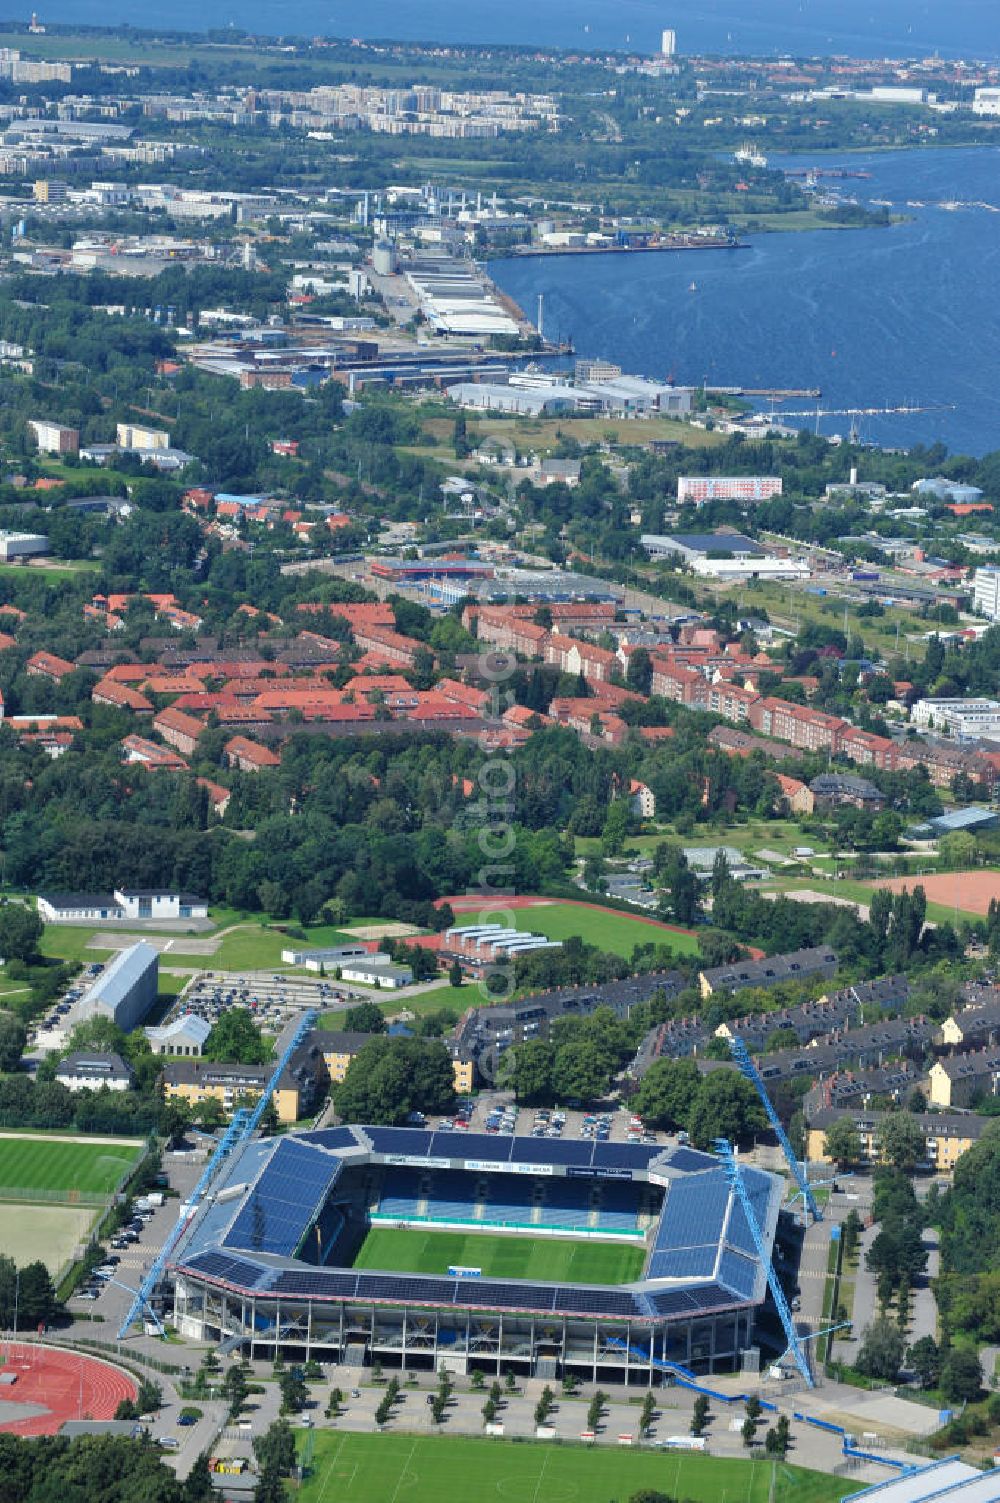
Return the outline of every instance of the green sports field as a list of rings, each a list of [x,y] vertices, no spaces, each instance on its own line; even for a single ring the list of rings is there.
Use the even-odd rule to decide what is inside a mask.
[[[502,921],[496,910],[503,910],[502,922],[520,931],[540,933],[553,940],[563,940],[578,936],[606,951],[629,957],[636,945],[659,944],[667,946],[677,954],[698,954],[698,936],[687,932],[678,932],[669,926],[641,916],[604,908],[586,902],[548,901],[535,905],[504,910],[502,899],[492,904],[483,904],[490,912],[483,917],[486,922]],[[463,908],[456,916],[456,925],[477,923],[477,910]]]
[[[485,1277],[562,1281],[586,1284],[622,1284],[640,1278],[645,1254],[643,1247],[516,1236],[375,1227],[370,1230],[355,1260],[355,1267],[407,1273],[446,1274],[450,1265],[480,1268]]]
[[[709,1457],[703,1454],[622,1450],[615,1446],[564,1446],[454,1437],[416,1437],[412,1435],[317,1432],[301,1443],[314,1448],[298,1497],[301,1503],[439,1503],[442,1499],[474,1497],[481,1503],[606,1503],[612,1499],[625,1500],[638,1490],[651,1489],[696,1503],[831,1503],[849,1489],[843,1479],[776,1462]]]
[[[18,1135],[0,1138],[0,1195],[14,1191],[56,1192],[70,1201],[75,1191],[89,1196],[110,1194],[124,1174],[136,1160],[141,1150],[140,1146],[132,1142],[80,1142],[65,1138]]]

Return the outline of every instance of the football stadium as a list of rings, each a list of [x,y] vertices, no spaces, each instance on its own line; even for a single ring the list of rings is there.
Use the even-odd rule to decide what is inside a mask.
[[[571,1373],[594,1381],[651,1383],[671,1372],[707,1373],[737,1367],[753,1340],[754,1319],[767,1294],[767,1271],[757,1247],[770,1256],[784,1187],[779,1177],[748,1167],[739,1169],[754,1228],[719,1159],[687,1148],[585,1141],[569,1142],[400,1128],[346,1126],[244,1144],[226,1164],[211,1195],[192,1214],[170,1256],[175,1325],[187,1337],[213,1340],[255,1359],[274,1356],[361,1365],[556,1377]]]

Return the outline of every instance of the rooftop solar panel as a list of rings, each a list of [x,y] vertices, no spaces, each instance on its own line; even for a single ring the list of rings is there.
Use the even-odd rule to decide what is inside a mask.
[[[473,1159],[494,1162],[505,1162],[509,1159],[512,1140],[504,1135],[472,1134],[461,1132],[440,1132],[433,1133],[428,1153],[435,1157],[444,1157],[460,1160]]]
[[[722,1252],[719,1259],[718,1274],[720,1281],[734,1290],[734,1292],[745,1298],[751,1298],[755,1291],[758,1275],[758,1262],[726,1248]]]
[[[679,1147],[671,1153],[668,1162],[670,1167],[685,1173],[696,1172],[713,1167],[718,1162],[712,1155],[703,1153],[686,1147]]]
[[[565,1142],[555,1139],[535,1139],[525,1137],[514,1142],[512,1158],[516,1162],[534,1164],[554,1164],[585,1168],[589,1168],[591,1162],[592,1144],[588,1142]]]
[[[645,1169],[650,1161],[662,1152],[662,1148],[653,1145],[610,1143],[595,1143],[593,1154],[593,1163],[595,1167],[615,1167],[639,1169]]]
[[[323,1296],[335,1298],[352,1298],[356,1291],[358,1276],[355,1271],[311,1270],[303,1269],[281,1270],[270,1284],[270,1290],[278,1294],[299,1294],[312,1297]]]
[[[262,1276],[262,1270],[249,1262],[217,1252],[212,1251],[203,1253],[192,1259],[188,1266],[210,1278],[217,1278],[241,1287],[252,1288],[257,1284]]]
[[[556,1292],[555,1310],[559,1312],[628,1317],[633,1317],[640,1313],[635,1297],[628,1291],[619,1291],[600,1288],[582,1288],[561,1286]]]
[[[295,1141],[312,1144],[328,1150],[347,1149],[354,1148],[359,1146],[354,1130],[348,1126],[338,1128],[320,1129],[295,1135]]]
[[[290,1138],[281,1142],[253,1188],[224,1240],[224,1246],[285,1256],[294,1255],[340,1169],[342,1162]]]
[[[647,1274],[647,1278],[706,1278],[713,1274],[718,1253],[718,1244],[714,1242],[702,1246],[671,1249],[654,1252],[650,1260]]]
[[[365,1129],[366,1136],[370,1139],[374,1152],[381,1154],[402,1154],[418,1156],[426,1156],[430,1151],[430,1144],[433,1136],[430,1132],[418,1129],[402,1128],[371,1127]]]

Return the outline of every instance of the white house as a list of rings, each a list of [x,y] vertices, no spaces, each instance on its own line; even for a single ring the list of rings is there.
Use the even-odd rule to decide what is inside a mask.
[[[205,1018],[192,1013],[185,1013],[172,1022],[159,1027],[148,1027],[143,1030],[150,1043],[152,1054],[194,1057],[200,1057],[212,1026]]]
[[[347,961],[340,965],[341,980],[386,989],[398,989],[413,983],[413,973],[411,967],[394,964],[385,953],[376,953],[365,957]]]
[[[74,1093],[87,1089],[98,1090],[105,1088],[119,1093],[132,1087],[134,1077],[131,1066],[118,1055],[113,1053],[75,1053],[62,1060],[54,1079]]]
[[[643,820],[655,818],[656,804],[655,796],[650,788],[639,780],[631,779],[629,786],[629,794],[632,811],[635,816]]]

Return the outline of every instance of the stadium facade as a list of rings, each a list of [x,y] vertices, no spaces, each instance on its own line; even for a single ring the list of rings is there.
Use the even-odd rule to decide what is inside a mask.
[[[170,1259],[175,1325],[183,1336],[240,1346],[250,1358],[285,1357],[389,1366],[557,1377],[569,1372],[594,1381],[654,1383],[673,1367],[701,1373],[736,1368],[753,1341],[754,1320],[767,1294],[767,1273],[745,1214],[717,1158],[687,1148],[553,1140],[355,1125],[248,1143],[233,1156],[214,1192],[191,1217]],[[432,1275],[354,1269],[352,1262],[373,1225],[603,1243],[643,1248],[643,1276],[633,1283],[599,1285],[484,1277],[477,1268],[451,1268]],[[779,1177],[749,1167],[741,1170],[763,1248],[770,1256],[783,1190]]]

